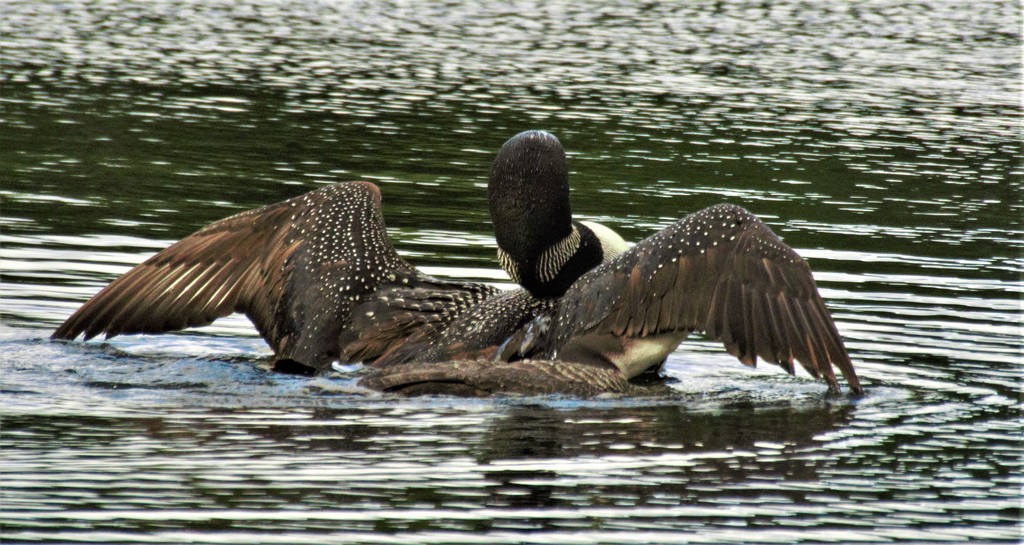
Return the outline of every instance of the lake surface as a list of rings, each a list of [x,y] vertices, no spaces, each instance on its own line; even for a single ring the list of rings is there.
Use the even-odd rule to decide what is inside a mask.
[[[6,2],[0,3],[0,194],[2,278],[0,344],[0,538],[5,543],[911,543],[1016,543],[1021,540],[1022,222],[1020,7],[1017,2],[593,2],[335,2],[280,0]],[[633,242],[699,208],[730,201],[758,214],[809,261],[868,392],[863,398],[827,397],[823,384],[768,368],[747,369],[713,343],[691,338],[666,363],[674,398],[581,401],[569,398],[397,399],[357,389],[355,365],[316,379],[267,372],[268,350],[244,318],[230,317],[200,331],[79,343],[50,343],[51,330],[111,279],[170,243],[219,218],[342,180],[372,180],[381,187],[390,235],[404,256],[431,273],[508,285],[497,265],[484,194],[490,161],[503,140],[534,127],[556,133],[571,155],[574,214],[606,223]]]

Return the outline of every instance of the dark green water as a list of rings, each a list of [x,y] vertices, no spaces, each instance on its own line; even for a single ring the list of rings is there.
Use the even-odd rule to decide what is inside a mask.
[[[1018,543],[1021,539],[1022,220],[1020,8],[1015,1],[591,3],[228,1],[7,1],[0,3],[0,313],[0,540],[14,542],[169,543]],[[690,339],[665,365],[678,395],[676,400],[394,399],[356,390],[351,369],[314,379],[275,375],[262,368],[268,351],[245,320],[233,317],[196,332],[67,344],[46,341],[50,331],[106,282],[171,242],[219,218],[337,181],[363,178],[381,185],[390,235],[407,258],[432,273],[502,283],[484,200],[488,165],[505,138],[532,127],[555,132],[571,155],[574,214],[606,223],[634,242],[696,209],[725,200],[753,210],[808,259],[869,393],[861,399],[826,398],[824,385],[769,369],[747,370],[713,343]]]

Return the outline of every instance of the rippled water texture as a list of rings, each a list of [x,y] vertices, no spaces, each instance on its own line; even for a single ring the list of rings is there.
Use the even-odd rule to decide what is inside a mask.
[[[0,540],[14,542],[173,543],[569,543],[1018,542],[1021,538],[1021,277],[1020,11],[1019,2],[899,1],[587,3],[235,1],[7,1],[0,2],[0,198],[2,202]],[[48,332],[109,280],[159,249],[216,219],[337,181],[362,178],[380,184],[390,233],[405,257],[432,273],[502,283],[484,200],[489,161],[505,138],[530,127],[555,132],[571,154],[574,213],[604,222],[634,241],[694,210],[726,200],[759,214],[809,261],[868,391],[863,399],[826,398],[824,385],[769,369],[746,369],[711,342],[688,340],[665,365],[676,396],[659,400],[488,399],[392,399],[356,389],[352,367],[320,379],[283,376],[266,371],[267,349],[244,319],[231,318],[199,331],[81,343],[49,343]]]

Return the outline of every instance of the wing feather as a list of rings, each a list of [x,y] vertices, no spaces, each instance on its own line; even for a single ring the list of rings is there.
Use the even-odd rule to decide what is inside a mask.
[[[201,313],[181,301],[190,301],[199,292],[194,288],[201,279],[212,271],[232,270],[239,272],[256,264],[256,255],[238,255],[238,239],[249,238],[253,252],[275,250],[269,243],[274,233],[253,228],[254,219],[260,216],[280,217],[282,203],[254,211],[244,212],[217,222],[168,247],[116,279],[82,306],[55,331],[53,338],[71,339],[83,334],[86,340],[102,333],[109,337],[125,333],[155,333],[192,325],[204,325],[214,318],[234,312],[232,306],[224,305],[211,309],[204,305]]]
[[[400,258],[387,238],[380,206],[380,192],[372,183],[356,182],[327,186],[298,197],[222,219],[173,244],[117,278],[77,310],[53,333],[53,338],[72,339],[82,335],[87,339],[104,333],[108,337],[129,333],[155,333],[203,325],[234,312],[245,312],[280,359],[292,359],[308,366],[323,368],[339,355],[338,337],[349,326],[353,307],[383,287],[409,284],[425,277]],[[459,290],[461,286],[449,285],[446,289]]]
[[[728,352],[747,365],[755,365],[758,357],[792,373],[797,360],[813,377],[825,379],[832,391],[839,391],[832,365],[839,368],[852,392],[862,392],[856,373],[805,261],[783,242],[765,224],[744,209],[730,205],[718,205],[697,212],[646,239],[612,261],[583,275],[561,300],[548,343],[550,351],[592,333],[632,337],[647,337],[671,332],[701,330],[709,337],[721,341]]]

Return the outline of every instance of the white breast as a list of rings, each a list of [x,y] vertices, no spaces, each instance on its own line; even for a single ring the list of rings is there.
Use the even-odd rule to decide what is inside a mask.
[[[601,243],[603,256],[603,263],[606,263],[613,258],[629,249],[629,244],[619,235],[611,229],[599,223],[588,221],[579,222],[591,229],[591,230]]]
[[[639,375],[651,367],[660,364],[687,336],[687,332],[682,332],[639,338],[621,338],[621,352],[608,354],[609,360],[629,379]]]
[[[560,359],[578,362],[588,362],[615,366],[627,380],[637,376],[651,367],[660,364],[687,336],[688,332],[676,332],[647,337],[623,337],[607,334],[601,335],[593,334],[585,335],[570,340],[557,356]]]

